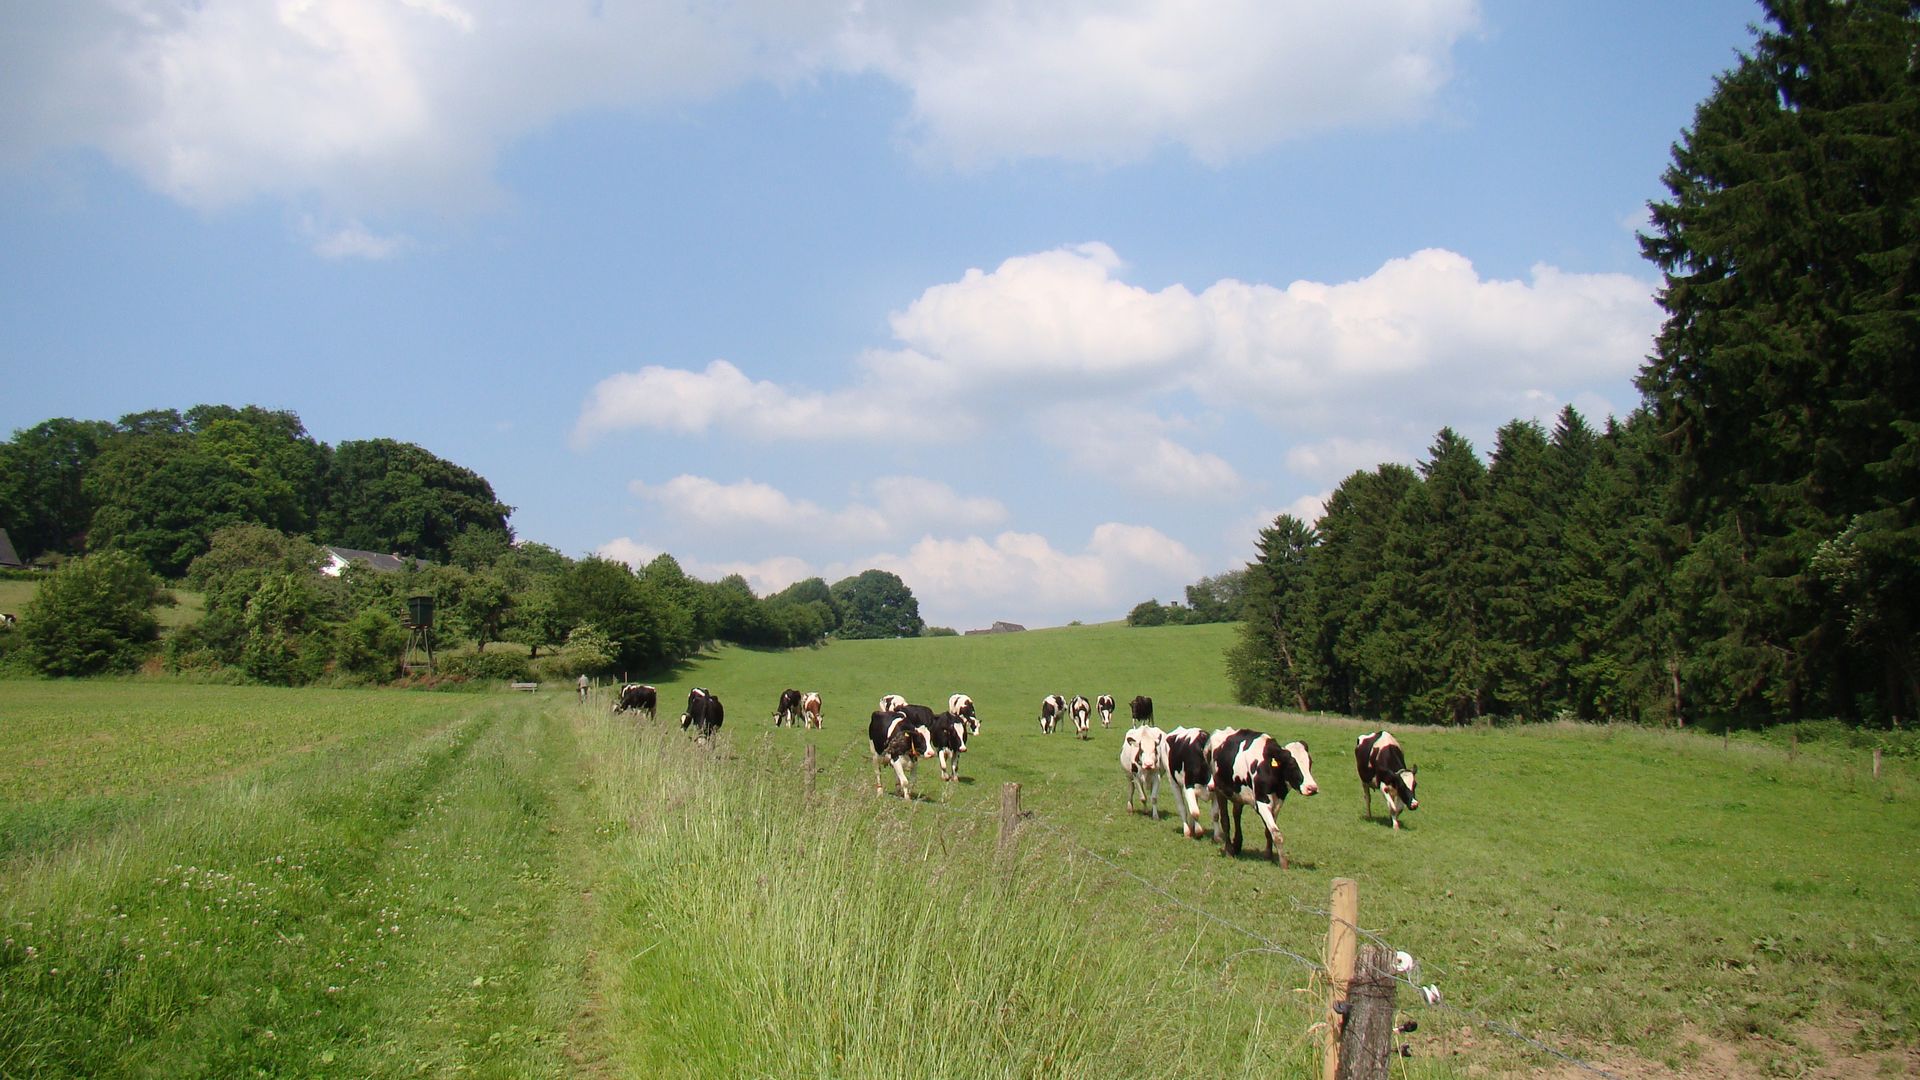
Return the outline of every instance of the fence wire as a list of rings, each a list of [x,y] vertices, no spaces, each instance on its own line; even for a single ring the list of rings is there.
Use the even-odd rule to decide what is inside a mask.
[[[1247,952],[1267,952],[1289,958],[1315,975],[1325,977],[1328,973],[1324,964],[1287,948],[1260,933],[1189,902],[1158,883],[1095,850],[1034,810],[1021,810],[1021,816],[1049,832],[1065,846],[1104,865],[1175,906],[1257,942],[1262,947],[1230,955],[1227,962]],[[1609,1080],[1623,1080],[1616,1074],[1557,1048],[1505,1022],[1456,1006],[1444,998],[1430,1003],[1424,987],[1397,971],[1390,977],[1412,989],[1428,1007],[1452,1014],[1484,1029],[1511,1038],[1578,1069]],[[1384,938],[1380,933],[1338,918],[1343,925],[1390,952],[1412,954]],[[998,815],[996,807],[968,808],[928,800],[919,804],[949,812],[982,815]],[[1292,897],[1288,898],[1296,910],[1335,921],[1336,917],[1329,911],[1312,907]],[[1445,967],[1422,964],[1446,977]]]

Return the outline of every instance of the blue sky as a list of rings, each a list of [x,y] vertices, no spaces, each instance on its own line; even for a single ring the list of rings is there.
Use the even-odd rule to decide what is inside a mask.
[[[902,574],[933,624],[1100,621],[1249,559],[1256,530],[1282,510],[1305,517],[1353,469],[1418,458],[1444,424],[1486,449],[1501,422],[1577,406],[1595,423],[1636,403],[1632,380],[1661,318],[1635,236],[1676,138],[1761,17],[1751,0],[1589,3],[1450,0],[1052,0],[762,0],[519,4],[485,0],[119,0],[53,4],[0,0],[0,429],[212,402],[294,409],[318,439],[405,438],[488,476],[522,538],[641,561],[667,550],[699,577],[743,572],[760,592],[877,566]]]

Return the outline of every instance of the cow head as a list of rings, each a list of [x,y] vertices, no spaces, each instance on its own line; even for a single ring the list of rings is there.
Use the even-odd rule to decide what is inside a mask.
[[[1311,761],[1307,745],[1302,741],[1294,741],[1282,747],[1272,763],[1280,769],[1286,784],[1301,792],[1302,796],[1314,796],[1319,789],[1311,771]]]
[[[1124,740],[1122,755],[1123,764],[1129,773],[1136,774],[1156,770],[1164,770],[1167,764],[1166,735],[1158,729],[1148,726],[1140,726],[1128,731]]]
[[[1396,814],[1404,810],[1417,809],[1419,804],[1415,795],[1417,779],[1417,766],[1411,766],[1404,770],[1386,775],[1380,782],[1380,789],[1387,799],[1390,809]]]

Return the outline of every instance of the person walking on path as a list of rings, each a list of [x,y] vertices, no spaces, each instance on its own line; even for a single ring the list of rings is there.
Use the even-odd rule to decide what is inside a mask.
[[[579,677],[577,683],[579,701],[583,703],[587,700],[589,691],[590,681],[588,676],[583,672]]]

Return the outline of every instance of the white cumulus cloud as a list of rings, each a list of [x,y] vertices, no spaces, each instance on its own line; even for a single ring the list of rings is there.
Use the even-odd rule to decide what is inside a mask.
[[[1422,116],[1450,74],[1452,45],[1478,27],[1476,0],[1364,0],[1336,5],[1309,0],[1057,0],[1045,3],[959,3],[930,5],[897,0],[867,3],[841,36],[842,64],[882,73],[909,89],[913,102],[912,130],[926,156],[969,166],[1034,155],[1103,162],[1138,160],[1164,145],[1180,145],[1205,162],[1223,161],[1301,135],[1353,125],[1375,125]]]
[[[1453,45],[1478,26],[1477,0],[1061,0],[1049,4],[1000,0],[778,0],[532,4],[505,0],[66,0],[13,6],[0,42],[0,163],[72,146],[98,149],[170,197],[204,210],[268,196],[313,205],[343,217],[480,207],[496,198],[491,171],[506,145],[567,115],[591,109],[652,109],[698,102],[761,80],[804,93],[811,80],[834,73],[880,76],[904,88],[911,100],[911,136],[926,159],[963,165],[1032,157],[1125,162],[1174,144],[1209,162],[1224,161],[1306,133],[1420,117],[1449,77]]]
[[[1076,618],[1118,617],[1145,596],[1179,590],[1203,574],[1202,562],[1187,546],[1152,527],[1110,522],[1096,527],[1080,552],[1058,551],[1044,535],[1005,531],[990,540],[979,536],[947,539],[924,537],[904,553],[874,555],[867,565],[895,572],[909,585],[929,622],[945,622],[964,629],[1002,619],[1033,625],[1054,625]]]
[[[956,282],[930,286],[893,317],[894,347],[873,349],[850,362],[851,383],[828,393],[804,392],[753,379],[725,360],[695,371],[656,366],[608,377],[592,391],[574,430],[577,445],[624,427],[690,433],[718,430],[760,438],[865,439],[909,425],[921,439],[958,439],[976,431],[1043,435],[1081,469],[1146,493],[1213,499],[1238,492],[1243,482],[1232,462],[1174,438],[1152,409],[1169,394],[1188,394],[1223,411],[1279,425],[1296,444],[1288,468],[1318,478],[1392,459],[1391,446],[1421,443],[1442,424],[1490,429],[1512,416],[1549,415],[1568,399],[1596,417],[1611,410],[1603,390],[1619,393],[1640,365],[1662,320],[1652,283],[1622,274],[1583,274],[1537,265],[1526,280],[1487,278],[1459,253],[1431,248],[1389,261],[1364,278],[1342,282],[1296,281],[1284,287],[1222,279],[1197,293],[1177,284],[1153,292],[1123,280],[1121,259],[1102,243],[1009,258],[991,271],[969,270]],[[1088,428],[1059,418],[1113,416],[1135,418]]]

